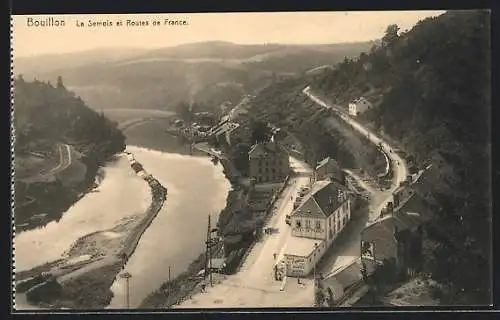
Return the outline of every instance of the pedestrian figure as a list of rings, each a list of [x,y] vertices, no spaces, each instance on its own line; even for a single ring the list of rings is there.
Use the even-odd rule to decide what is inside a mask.
[[[300,279],[301,278],[297,278],[297,284],[301,285],[299,284],[301,284]]]
[[[201,287],[201,292],[204,293],[205,293],[205,289],[206,285],[204,284],[202,284]]]
[[[276,260],[277,254],[275,252],[273,255],[274,260]]]

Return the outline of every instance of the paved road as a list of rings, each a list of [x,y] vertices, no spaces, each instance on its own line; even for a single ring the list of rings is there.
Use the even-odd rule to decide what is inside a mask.
[[[344,113],[339,106],[332,105],[325,102],[310,92],[310,88],[308,87],[303,91],[311,100],[324,107],[335,111],[339,116],[343,120],[353,128],[369,138],[370,141],[376,145],[380,145],[389,158],[392,163],[394,173],[392,183],[390,188],[381,191],[371,186],[353,172],[348,170],[346,172],[357,181],[359,185],[367,190],[371,194],[368,214],[359,219],[351,222],[324,258],[328,259],[322,263],[323,266],[321,270],[325,275],[333,272],[339,268],[346,265],[359,256],[360,236],[361,232],[368,222],[378,219],[381,211],[388,203],[393,200],[392,193],[406,177],[408,172],[405,162],[399,155],[392,151],[392,148],[384,141],[361,124]]]
[[[381,147],[391,161],[393,170],[393,180],[390,188],[386,190],[387,198],[380,205],[380,209],[384,207],[388,202],[392,201],[392,192],[398,187],[401,182],[405,180],[409,172],[404,161],[393,149],[389,144],[358,122],[346,114],[337,106],[326,103],[316,96],[311,93],[309,87],[304,89],[304,93],[312,100],[325,108],[334,110],[339,116],[343,120],[350,125],[354,129],[358,131],[362,134],[368,137],[369,140],[376,145]]]
[[[290,228],[285,222],[285,216],[291,213],[293,208],[293,201],[300,187],[309,183],[309,175],[311,171],[306,164],[296,159],[291,158],[293,170],[297,173],[290,180],[289,184],[281,194],[271,218],[265,227],[277,228],[280,232],[265,237],[261,242],[257,242],[247,257],[237,274],[229,276],[219,284],[207,288],[207,293],[199,293],[176,308],[252,307],[309,307],[313,305],[314,301],[313,289],[311,280],[303,280],[304,285],[298,285],[294,280],[286,284],[284,291],[280,291],[282,281],[275,281],[273,277],[273,267],[278,258],[274,261],[273,252],[283,256],[283,249],[290,234]]]
[[[274,280],[272,269],[275,262],[272,253],[278,253],[278,261],[282,255],[287,238],[291,236],[289,227],[285,223],[285,216],[293,210],[293,199],[300,187],[309,183],[308,175],[299,174],[292,179],[290,184],[283,192],[272,219],[268,223],[267,227],[277,228],[280,232],[266,237],[264,241],[257,243],[236,275],[229,276],[219,284],[208,288],[206,293],[200,293],[181,304],[178,308],[243,307],[309,307],[313,305],[314,301],[313,287],[310,279],[304,280],[304,285],[298,285],[293,279],[287,283],[284,291],[280,291],[281,283]],[[368,136],[375,145],[382,143],[382,149],[388,153],[395,166],[394,180],[391,188],[379,192],[367,186],[361,178],[350,171],[351,176],[356,179],[361,186],[365,186],[372,194],[370,206],[371,218],[376,218],[386,203],[392,199],[392,192],[406,176],[407,171],[404,163],[399,156],[389,151],[389,146],[354,120],[339,112],[340,117],[355,129]],[[327,274],[343,266],[350,264],[359,254],[360,234],[368,221],[369,214],[350,223],[328,253],[328,257],[321,272]],[[294,159],[293,164],[297,173],[310,172],[307,165]],[[312,95],[306,87],[304,91],[312,100],[326,108],[337,110]]]

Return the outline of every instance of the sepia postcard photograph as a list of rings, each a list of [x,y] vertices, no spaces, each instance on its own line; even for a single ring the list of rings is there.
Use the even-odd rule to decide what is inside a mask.
[[[329,310],[369,307],[374,309],[420,307],[430,308],[488,306],[492,304],[491,83],[490,10],[443,10],[439,11],[353,11],[139,14],[12,15],[11,19],[12,159],[12,312],[74,310],[79,311],[154,310],[175,311],[291,308]]]

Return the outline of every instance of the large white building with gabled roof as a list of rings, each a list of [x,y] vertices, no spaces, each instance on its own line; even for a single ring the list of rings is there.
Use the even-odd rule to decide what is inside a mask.
[[[349,222],[351,218],[351,206],[347,188],[334,181],[325,181],[319,181],[314,183],[310,192],[305,198],[303,202],[291,215],[291,220],[292,236],[288,242],[284,253],[287,276],[304,276],[310,273],[316,264]]]

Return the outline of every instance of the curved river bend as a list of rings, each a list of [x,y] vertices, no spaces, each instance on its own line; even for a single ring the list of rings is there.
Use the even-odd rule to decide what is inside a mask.
[[[132,276],[130,280],[130,307],[137,307],[147,295],[156,290],[168,279],[168,268],[170,265],[172,278],[181,273],[204,251],[208,214],[217,219],[219,211],[224,208],[230,185],[223,175],[222,165],[214,165],[208,157],[196,157],[132,146],[126,147],[144,167],[150,173],[168,189],[168,197],[162,209],[141,238],[137,248],[125,267]],[[60,221],[49,223],[46,227],[17,234],[14,239],[16,251],[16,270],[25,270],[61,257],[78,238],[93,232],[110,228],[125,217],[144,212],[150,203],[151,197],[148,185],[133,172],[126,157],[122,156],[104,168],[105,176],[97,191],[88,193],[68,210]],[[111,288],[114,294],[109,308],[126,308],[125,285],[124,280],[118,278]],[[129,137],[131,132],[127,132],[128,142],[142,143]],[[23,305],[18,304],[16,309],[24,309]]]

